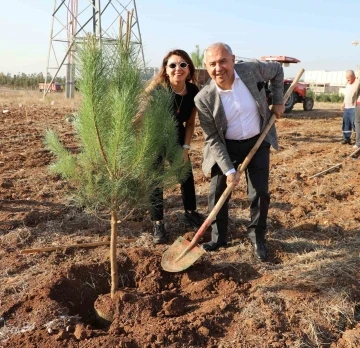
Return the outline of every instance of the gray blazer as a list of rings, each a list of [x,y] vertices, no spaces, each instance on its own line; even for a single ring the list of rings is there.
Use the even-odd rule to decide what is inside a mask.
[[[354,83],[356,84],[354,88],[354,93],[352,97],[352,103],[356,105],[357,100],[360,95],[360,77],[357,77]]]
[[[218,164],[224,174],[234,167],[226,148],[225,141],[225,134],[227,127],[227,122],[224,110],[219,93],[217,92],[215,80],[212,80],[202,88],[195,98],[195,104],[198,110],[200,123],[204,133],[206,143],[204,147],[202,168],[205,175],[209,174],[214,164]],[[271,117],[271,113],[267,103],[265,89],[263,86],[264,81],[271,81],[271,87],[273,104],[283,104],[283,81],[284,77],[283,70],[280,64],[276,62],[261,62],[257,60],[235,64],[235,70],[254,98],[258,107],[262,119],[261,126],[261,130],[263,130]],[[269,131],[265,139],[268,142],[276,149],[278,148],[277,137],[274,124]]]

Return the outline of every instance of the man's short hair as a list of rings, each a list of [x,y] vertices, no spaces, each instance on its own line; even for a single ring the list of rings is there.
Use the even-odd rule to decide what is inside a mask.
[[[227,50],[229,54],[233,55],[232,50],[230,46],[226,44],[221,42],[216,42],[218,43],[214,43],[210,45],[205,49],[204,54],[204,63],[206,60],[206,54],[207,50],[212,49],[216,47],[220,47],[219,46],[223,47]]]

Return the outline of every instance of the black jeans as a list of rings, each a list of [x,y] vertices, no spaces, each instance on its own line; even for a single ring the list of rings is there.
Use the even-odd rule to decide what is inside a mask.
[[[247,191],[250,202],[250,217],[251,221],[248,227],[248,236],[253,243],[259,240],[264,241],[267,226],[266,222],[270,200],[270,196],[268,190],[269,170],[270,156],[270,144],[264,140],[247,167],[246,171]],[[229,155],[236,169],[242,163],[256,142],[259,136],[256,136],[252,138],[244,141],[226,140],[226,144]],[[230,194],[212,224],[212,241],[221,244],[225,243],[228,227],[228,204],[231,194]],[[209,200],[209,208],[211,211],[226,188],[226,175],[222,172],[217,164],[212,167]]]
[[[185,210],[196,210],[196,204],[195,187],[194,178],[191,166],[190,167],[188,176],[185,181],[180,184],[181,188],[181,192],[183,204]],[[164,201],[163,196],[163,188],[157,187],[153,192],[150,198],[150,215],[152,221],[156,221],[163,220]],[[159,158],[160,163],[163,159]]]

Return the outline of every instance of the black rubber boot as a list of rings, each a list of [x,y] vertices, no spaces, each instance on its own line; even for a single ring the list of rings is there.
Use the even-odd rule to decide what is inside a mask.
[[[185,217],[191,225],[198,228],[201,227],[201,226],[205,220],[203,216],[195,210],[191,211],[185,211],[184,214]]]

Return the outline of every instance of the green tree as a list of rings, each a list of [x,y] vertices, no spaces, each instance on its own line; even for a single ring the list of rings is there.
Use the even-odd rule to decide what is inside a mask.
[[[52,171],[60,174],[73,185],[76,203],[91,208],[95,213],[98,209],[109,212],[111,223],[111,239],[110,252],[111,274],[111,297],[118,288],[118,279],[116,253],[116,244],[118,224],[126,218],[134,208],[148,205],[151,192],[160,185],[172,185],[187,174],[188,167],[184,166],[182,158],[183,152],[177,141],[175,122],[170,111],[171,96],[166,89],[155,89],[150,97],[145,94],[139,66],[134,56],[132,48],[121,41],[116,45],[103,49],[95,38],[89,36],[79,48],[78,74],[79,89],[82,96],[82,103],[75,123],[80,151],[75,154],[65,148],[52,130],[48,131],[45,138],[45,143],[48,149],[55,154],[56,160],[51,167]],[[171,160],[172,166],[153,166],[160,153],[165,158]],[[143,117],[140,125],[134,127],[134,121],[140,110]]]
[[[194,46],[196,47],[195,51],[191,52],[190,55],[192,60],[195,67],[196,68],[202,68],[203,66],[203,59],[204,51],[201,51],[199,45]]]

